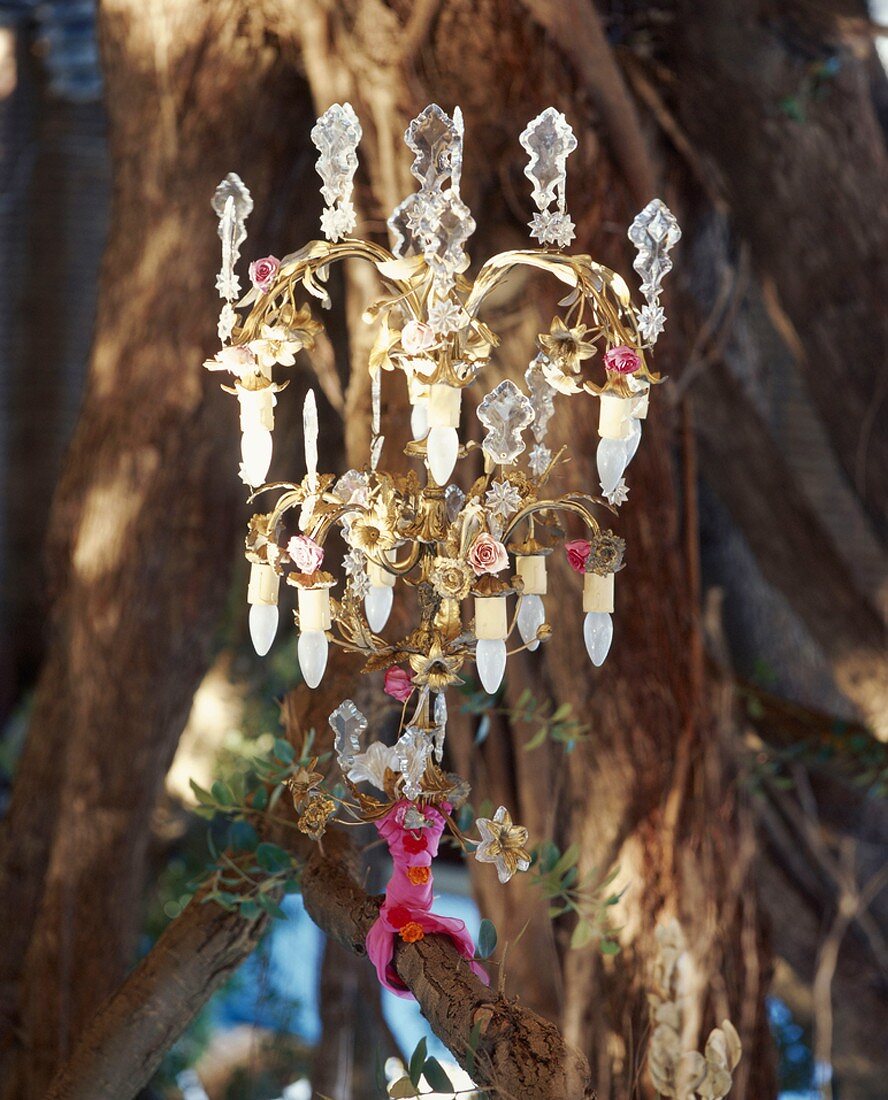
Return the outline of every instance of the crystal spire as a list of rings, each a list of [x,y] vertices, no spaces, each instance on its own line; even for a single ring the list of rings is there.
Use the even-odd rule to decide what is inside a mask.
[[[529,224],[531,235],[542,244],[554,244],[565,248],[574,238],[574,224],[566,211],[566,162],[568,155],[577,148],[577,140],[564,115],[553,107],[549,107],[529,123],[518,139],[530,158],[524,173],[533,185],[532,196],[538,210]],[[547,208],[557,199],[557,210],[551,211]]]
[[[356,215],[351,199],[354,175],[358,164],[356,149],[363,133],[356,114],[349,103],[332,105],[317,121],[311,132],[312,141],[319,151],[317,171],[323,182],[321,193],[327,205],[321,216],[321,228],[327,239],[335,242],[352,232],[356,224]]]

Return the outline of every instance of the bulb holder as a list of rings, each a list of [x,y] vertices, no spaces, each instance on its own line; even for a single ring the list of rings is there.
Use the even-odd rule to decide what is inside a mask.
[[[525,595],[535,595],[539,596],[547,594],[547,574],[546,555],[542,554],[526,555],[516,554],[516,572],[524,581],[523,591]]]
[[[278,605],[280,578],[270,564],[253,562],[251,566],[247,594],[247,603],[251,605]]]
[[[440,486],[445,486],[448,482],[455,466],[457,458],[459,445],[458,433],[456,427],[448,427],[439,426],[430,428],[426,438],[427,462],[429,471],[435,483]]]
[[[584,576],[583,599],[583,612],[604,612],[611,613],[614,609],[614,573],[603,575],[592,572],[586,572]]]
[[[298,598],[299,624],[301,632],[316,631],[322,632],[331,629],[332,623],[330,600],[330,591],[328,587],[321,587],[311,588],[297,587]]]
[[[475,635],[478,640],[504,640],[508,633],[508,620],[506,596],[493,596],[491,597],[475,597],[474,601],[475,609]]]
[[[629,433],[629,427],[628,420],[632,413],[633,399],[620,397],[616,395],[604,393],[600,395],[600,409],[598,433],[602,439],[625,439]]]
[[[458,388],[442,383],[434,383],[429,388],[428,413],[428,423],[430,428],[459,428],[460,420],[462,390]]]

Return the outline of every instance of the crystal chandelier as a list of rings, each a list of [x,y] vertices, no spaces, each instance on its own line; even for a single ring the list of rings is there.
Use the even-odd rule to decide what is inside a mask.
[[[651,201],[629,228],[644,305],[634,306],[625,279],[586,256],[566,254],[575,229],[566,207],[566,162],[577,141],[563,114],[548,107],[521,134],[535,210],[528,228],[539,246],[495,255],[469,280],[466,245],[476,225],[460,194],[463,148],[463,117],[432,104],[410,123],[405,135],[418,188],[399,205],[388,220],[393,249],[350,237],[357,221],[351,199],[362,127],[348,103],[327,109],[312,130],[325,207],[320,221],[324,239],[282,258],[266,257],[250,264],[251,287],[243,297],[235,269],[253,204],[248,190],[234,173],[221,183],[213,199],[222,245],[219,335],[224,347],[205,366],[232,374],[242,433],[241,479],[251,488],[250,502],[277,493],[272,509],[252,516],[248,533],[250,632],[258,654],[267,653],[277,632],[280,581],[297,589],[298,665],[310,689],[322,682],[331,642],[363,658],[365,671],[386,670],[386,690],[404,702],[399,742],[361,747],[367,721],[349,700],[331,716],[336,752],[357,814],[381,822],[396,808],[407,834],[444,827],[432,808],[454,805],[461,783],[440,770],[446,721],[445,692],[473,660],[484,691],[494,694],[501,685],[510,651],[535,650],[551,633],[546,621],[547,558],[560,544],[582,580],[583,633],[590,660],[600,667],[611,645],[615,574],[623,567],[624,541],[600,523],[595,513],[615,514],[628,495],[624,474],[637,449],[652,387],[658,381],[648,357],[665,323],[660,288],[681,230],[661,200]],[[277,394],[288,384],[275,378],[320,331],[302,292],[330,307],[326,283],[332,262],[362,259],[376,268],[385,296],[369,304],[363,319],[378,326],[368,365],[371,383],[371,443],[367,463],[338,477],[318,471],[318,420],[314,393],[309,391],[302,409],[306,472],[301,482],[264,484],[269,469]],[[481,317],[488,295],[522,265],[547,272],[562,284],[566,294],[524,373],[524,389],[508,378],[486,394],[474,411],[484,433],[480,443],[460,440],[464,390],[482,376],[500,341]],[[546,435],[559,400],[597,401],[599,495],[580,486],[557,496],[550,489],[552,475],[567,459],[567,449],[550,450]],[[382,376],[401,373],[407,385],[413,438],[406,448],[417,468],[404,476],[385,471],[381,403]],[[501,810],[481,825],[476,857],[496,862],[503,880],[527,865],[524,832]],[[415,590],[420,621],[404,638],[384,636],[396,590]],[[336,578],[324,569],[327,538],[336,529],[346,545],[341,596],[335,599]],[[308,787],[293,792],[298,807],[314,806],[313,818],[331,816],[335,801]],[[586,537],[565,542],[558,520],[565,513],[579,517]],[[389,797],[386,803],[359,791],[365,781]]]

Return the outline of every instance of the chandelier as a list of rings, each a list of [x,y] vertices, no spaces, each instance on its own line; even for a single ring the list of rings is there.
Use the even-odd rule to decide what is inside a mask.
[[[598,518],[615,516],[628,495],[625,474],[640,441],[652,386],[661,381],[650,365],[650,352],[665,324],[660,288],[681,230],[659,198],[650,202],[629,227],[643,304],[635,306],[624,278],[588,257],[564,252],[576,234],[566,206],[566,162],[578,143],[563,114],[548,107],[520,134],[534,206],[529,233],[539,246],[495,255],[470,280],[466,246],[476,224],[460,193],[463,153],[463,117],[431,104],[410,123],[405,136],[418,186],[388,218],[392,249],[351,237],[357,223],[352,196],[361,126],[352,106],[334,104],[311,130],[325,207],[320,221],[323,237],[280,259],[270,255],[249,264],[251,287],[243,296],[235,270],[253,203],[240,177],[229,174],[213,195],[223,253],[216,285],[223,303],[218,329],[223,348],[204,366],[232,374],[242,436],[240,475],[254,501],[277,494],[269,510],[252,515],[246,540],[250,634],[259,656],[268,652],[277,633],[280,581],[297,590],[298,666],[310,689],[322,682],[331,643],[363,658],[363,671],[385,671],[385,691],[403,703],[398,742],[362,744],[367,720],[348,699],[329,717],[344,784],[327,792],[311,765],[290,780],[301,828],[318,837],[337,811],[375,822],[394,856],[395,872],[368,948],[384,983],[403,993],[391,965],[393,935],[409,941],[430,930],[447,933],[469,959],[473,945],[452,921],[431,915],[431,862],[445,825],[474,847],[476,859],[495,863],[502,882],[529,865],[526,830],[513,824],[505,808],[478,822],[480,841],[461,836],[450,813],[468,794],[464,782],[442,770],[447,688],[458,684],[471,661],[488,695],[499,690],[510,653],[536,649],[551,635],[546,613],[547,558],[560,547],[582,580],[583,636],[592,664],[602,665],[612,642],[615,576],[623,567],[624,542]],[[372,435],[366,464],[338,476],[318,471],[318,416],[313,390],[302,406],[306,474],[300,482],[265,483],[272,457],[275,405],[287,382],[276,377],[321,331],[304,298],[331,306],[326,284],[332,262],[356,258],[373,264],[385,293],[363,313],[377,331],[369,359]],[[524,373],[524,389],[508,378],[489,391],[474,411],[481,441],[460,439],[464,391],[482,377],[500,341],[481,317],[489,295],[520,267],[540,268],[561,283],[566,294]],[[597,401],[599,493],[580,486],[558,494],[550,487],[570,455],[546,443],[559,400]],[[400,376],[407,388],[412,439],[405,448],[416,467],[406,474],[386,471],[382,379]],[[404,637],[385,636],[395,593],[413,589],[418,622]],[[341,595],[329,565],[327,539],[336,531],[344,544]],[[563,516],[577,516],[585,537],[565,540]],[[385,799],[366,793],[368,783]]]

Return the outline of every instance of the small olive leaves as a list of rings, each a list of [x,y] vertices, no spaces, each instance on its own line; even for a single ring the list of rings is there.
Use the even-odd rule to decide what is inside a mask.
[[[648,1054],[648,1066],[652,1082],[660,1095],[678,1100],[720,1100],[728,1094],[732,1084],[732,1074],[741,1057],[741,1043],[737,1031],[729,1020],[723,1021],[721,1027],[713,1029],[707,1041],[704,1054],[682,1050],[682,1035],[684,1024],[683,1005],[687,997],[683,963],[687,956],[684,938],[680,925],[674,919],[657,929],[658,953],[654,970],[654,989],[650,994],[653,1028]]]
[[[478,420],[488,429],[481,447],[492,461],[505,465],[513,463],[526,448],[521,434],[534,419],[534,408],[532,403],[519,389],[515,383],[507,379],[501,383],[482,400],[477,411]]]

